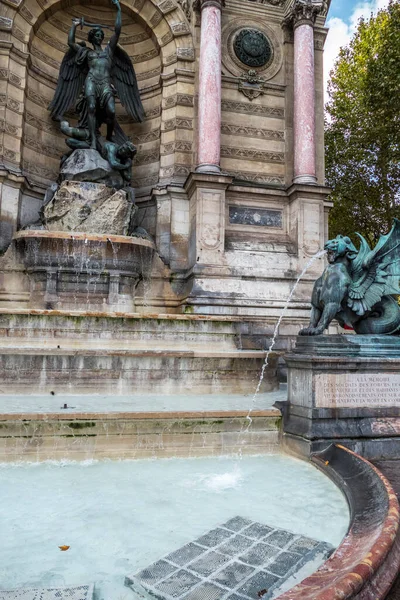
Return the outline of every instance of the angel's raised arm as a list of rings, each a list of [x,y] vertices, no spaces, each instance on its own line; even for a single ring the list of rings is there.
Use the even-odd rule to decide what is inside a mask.
[[[72,19],[72,25],[69,32],[68,37],[68,44],[70,48],[76,52],[78,52],[78,51],[80,47],[75,41],[75,33],[77,26],[81,23],[80,19],[76,18]]]
[[[118,43],[119,38],[120,36],[122,25],[121,12],[121,8],[119,2],[119,0],[112,0],[113,2],[117,8],[117,13],[116,17],[114,34],[112,36],[109,43],[111,50],[114,50]]]

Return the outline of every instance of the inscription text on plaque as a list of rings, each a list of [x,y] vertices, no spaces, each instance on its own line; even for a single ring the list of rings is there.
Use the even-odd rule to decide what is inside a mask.
[[[348,373],[344,374],[317,374],[315,377],[315,406],[322,408],[393,407],[400,407],[400,373]]]

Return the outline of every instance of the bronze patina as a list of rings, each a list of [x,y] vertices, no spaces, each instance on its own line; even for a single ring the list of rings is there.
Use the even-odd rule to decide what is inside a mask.
[[[99,145],[100,127],[104,122],[107,126],[106,138],[110,142],[124,143],[126,139],[116,119],[115,106],[115,96],[119,98],[122,104],[135,122],[141,122],[145,116],[132,63],[128,55],[118,44],[121,33],[121,8],[118,0],[112,0],[117,10],[114,32],[108,44],[103,48],[104,33],[101,26],[96,26],[89,31],[88,40],[92,47],[88,47],[85,42],[76,43],[75,38],[76,28],[87,24],[82,19],[74,18],[68,37],[69,49],[63,59],[60,69],[59,77],[54,97],[49,107],[53,119],[63,122],[63,128],[68,128],[68,145],[72,148],[89,148],[101,150]],[[77,129],[65,124],[64,113],[77,102],[76,107],[79,117]]]
[[[400,221],[395,219],[391,231],[386,235],[381,235],[373,251],[362,235],[357,234],[361,241],[360,248],[356,248],[349,237],[339,235],[325,244],[329,262],[322,275],[315,283],[311,300],[312,308],[309,327],[299,331],[300,335],[321,335],[334,318],[342,325],[353,328],[357,334],[375,334],[400,335],[400,308],[398,303],[400,274]]]

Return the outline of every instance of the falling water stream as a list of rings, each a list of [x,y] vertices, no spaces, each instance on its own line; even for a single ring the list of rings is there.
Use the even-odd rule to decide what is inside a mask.
[[[283,307],[277,322],[275,326],[271,342],[266,352],[265,358],[260,375],[260,377],[250,405],[249,411],[246,418],[248,420],[247,431],[252,423],[251,414],[253,410],[255,401],[261,387],[265,371],[268,365],[268,360],[276,342],[279,331],[280,325],[289,305],[291,300],[300,281],[304,275],[313,263],[327,253],[326,250],[321,250],[310,259],[305,266],[296,280]]]

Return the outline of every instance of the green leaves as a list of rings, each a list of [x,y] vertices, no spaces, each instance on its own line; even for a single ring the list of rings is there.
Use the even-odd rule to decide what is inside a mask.
[[[330,215],[330,238],[339,234],[350,235],[355,231],[361,232],[371,244],[378,239],[380,233],[390,230],[394,216],[400,217],[400,3],[392,1],[386,10],[380,12],[368,21],[360,20],[357,30],[348,47],[342,48],[332,73],[328,88],[330,98],[326,106],[327,116],[325,130],[327,184],[333,188],[332,198],[334,205]]]

